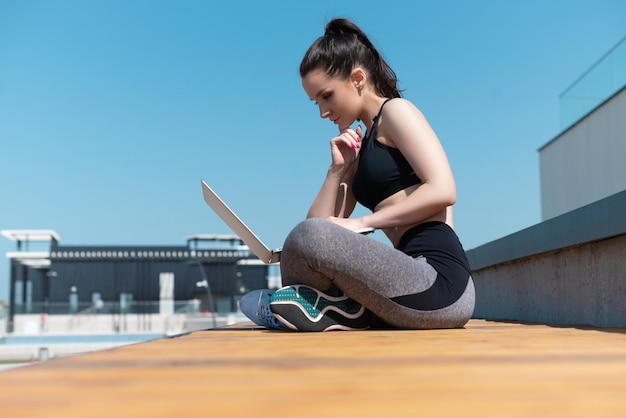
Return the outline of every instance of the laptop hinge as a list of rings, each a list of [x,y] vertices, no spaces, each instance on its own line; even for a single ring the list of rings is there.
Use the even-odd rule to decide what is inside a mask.
[[[280,262],[282,249],[283,248],[277,250],[273,250],[270,258],[269,263],[276,263]]]

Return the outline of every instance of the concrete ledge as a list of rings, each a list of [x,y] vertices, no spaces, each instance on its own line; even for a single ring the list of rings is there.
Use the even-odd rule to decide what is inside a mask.
[[[584,324],[602,327],[626,327],[626,226],[626,195],[625,191],[477,248],[467,252],[475,281],[477,298],[474,317],[495,320],[513,320],[566,325],[577,325]]]
[[[478,270],[489,266],[589,242],[619,235],[626,234],[626,190],[599,201],[554,218],[468,251],[467,254],[472,270]]]

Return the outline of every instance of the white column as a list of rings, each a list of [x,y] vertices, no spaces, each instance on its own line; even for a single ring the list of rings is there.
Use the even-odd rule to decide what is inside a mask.
[[[170,315],[174,313],[174,273],[168,272],[161,272],[159,276],[160,288],[160,313],[163,315]]]

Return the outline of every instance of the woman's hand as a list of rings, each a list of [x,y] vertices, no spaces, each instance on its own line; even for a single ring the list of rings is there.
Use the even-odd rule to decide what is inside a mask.
[[[333,167],[341,169],[347,169],[356,159],[361,146],[362,134],[362,129],[360,125],[356,128],[356,131],[349,128],[341,130],[339,135],[330,141],[331,148],[332,164]]]
[[[364,223],[362,218],[345,218],[330,216],[325,219],[336,224],[352,231],[356,231],[368,227]]]
[[[361,142],[362,128],[359,126],[354,130],[347,128],[340,130],[339,135],[330,141],[332,158],[332,163],[328,171],[323,184],[312,204],[307,214],[307,218],[320,218],[324,219],[330,216],[349,216],[355,207],[356,201],[348,189],[351,182],[352,169],[355,168],[354,164],[361,146]]]

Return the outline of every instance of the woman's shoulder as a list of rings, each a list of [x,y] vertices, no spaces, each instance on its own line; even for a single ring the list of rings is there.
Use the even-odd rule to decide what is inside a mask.
[[[386,102],[382,116],[384,120],[386,119],[388,123],[394,124],[397,123],[405,123],[411,120],[415,121],[420,120],[425,120],[424,116],[418,107],[409,100],[404,98],[394,98]]]
[[[394,111],[394,112],[399,111],[410,111],[414,112],[415,111],[419,112],[419,110],[415,104],[409,100],[405,98],[395,98],[389,99],[385,104],[385,110]]]

